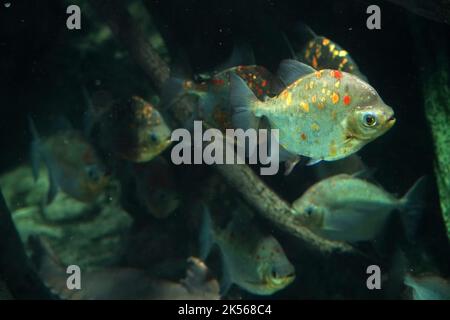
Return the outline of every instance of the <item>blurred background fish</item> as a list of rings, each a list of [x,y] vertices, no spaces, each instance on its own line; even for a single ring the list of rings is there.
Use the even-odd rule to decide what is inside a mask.
[[[200,97],[199,98],[197,114],[195,115],[196,119],[202,119],[212,126],[224,131],[228,128],[233,128],[231,119],[232,113],[229,107],[230,85],[230,75],[233,74],[240,76],[259,99],[263,99],[272,94],[272,83],[274,76],[265,68],[261,66],[251,65],[242,65],[233,67],[212,75],[211,77],[200,82],[175,78],[171,78],[166,85],[166,94],[176,98],[188,94]]]
[[[424,197],[426,193],[427,182],[425,177],[420,178],[411,188],[402,199],[398,199],[376,185],[357,177],[345,174],[340,174],[320,181],[308,189],[300,198],[295,201],[292,206],[301,221],[317,233],[329,239],[334,240],[354,242],[372,240],[382,232],[390,215],[397,209],[401,212],[403,225],[408,236],[412,236],[418,227],[422,212],[425,206]]]
[[[326,37],[317,35],[312,29],[299,21],[289,34],[293,41],[286,40],[292,45],[292,56],[299,60],[311,66],[317,70],[330,69],[342,71],[353,74],[363,80],[367,82],[366,76],[362,74],[358,66],[347,50],[346,50],[332,40]]]
[[[120,158],[139,163],[149,161],[161,153],[170,146],[171,130],[161,114],[156,107],[142,98],[137,96],[132,97],[115,103],[109,108],[97,114],[97,119],[90,120],[94,123],[91,127],[95,127],[95,123],[98,123],[100,145],[111,154],[118,156]]]
[[[87,202],[93,201],[103,192],[109,181],[109,177],[96,151],[80,131],[69,129],[44,138],[40,137],[32,119],[29,116],[29,125],[33,138],[31,146],[31,158],[33,174],[36,181],[39,177],[40,165],[42,160],[47,168],[50,184],[47,199],[47,203],[52,201],[60,189],[70,196],[80,201]]]
[[[159,279],[153,276],[144,270],[119,267],[95,270],[82,273],[81,290],[68,290],[67,285],[67,274],[65,269],[48,245],[41,239],[32,237],[29,241],[33,249],[34,260],[37,265],[40,275],[48,287],[62,299],[75,300],[204,300],[215,300],[220,299],[218,282],[211,275],[206,265],[199,259],[191,256],[187,261],[188,265],[185,278],[178,281]]]

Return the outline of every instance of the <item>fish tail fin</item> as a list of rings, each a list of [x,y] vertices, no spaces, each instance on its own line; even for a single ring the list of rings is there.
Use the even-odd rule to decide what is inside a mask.
[[[256,128],[258,121],[256,116],[254,112],[260,102],[255,95],[246,84],[243,79],[237,75],[233,74],[230,77],[231,84],[230,101],[231,107],[233,111],[233,116],[232,118],[233,124],[236,128],[240,128],[246,130],[250,128]]]
[[[42,148],[41,143],[37,129],[31,116],[28,114],[28,119],[30,130],[33,136],[31,146],[30,157],[31,155],[31,164],[34,180],[35,178],[35,182],[39,177],[40,162],[43,160],[47,168],[48,174],[49,184],[49,188],[47,196],[46,203],[47,204],[51,203],[55,197],[58,191],[58,187],[56,178],[55,174],[52,169],[50,161],[48,156],[42,154]]]
[[[422,215],[426,204],[425,199],[426,191],[429,184],[429,179],[427,176],[423,176],[418,179],[401,200],[400,200],[402,208],[401,207],[402,214],[401,216],[403,225],[405,230],[405,234],[408,240],[413,240],[417,234],[417,230],[421,221]]]
[[[199,256],[201,260],[206,260],[214,244],[214,238],[213,223],[210,211],[208,207],[204,204],[202,204],[203,209],[202,216],[202,220],[200,233],[199,238],[200,254]]]
[[[40,140],[39,135],[33,120],[31,116],[29,114],[27,117],[30,131],[32,135],[32,139],[30,147],[30,157],[32,172],[34,180],[35,181],[37,181],[39,177],[40,161],[41,160],[40,155]]]

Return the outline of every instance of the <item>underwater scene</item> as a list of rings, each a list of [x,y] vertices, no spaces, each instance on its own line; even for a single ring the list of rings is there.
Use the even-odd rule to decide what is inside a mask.
[[[450,300],[450,0],[228,0],[63,0],[0,0],[0,299],[123,300],[345,300],[349,299],[404,300]]]

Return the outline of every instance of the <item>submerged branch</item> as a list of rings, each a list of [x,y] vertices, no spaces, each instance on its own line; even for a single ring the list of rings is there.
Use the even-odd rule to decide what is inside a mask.
[[[295,220],[290,205],[283,200],[274,192],[246,165],[214,165],[215,169],[223,176],[229,185],[237,190],[249,205],[258,211],[260,215],[269,220],[278,227],[301,240],[312,247],[325,253],[337,251],[354,252],[353,247],[345,243],[329,241],[318,236]],[[170,75],[170,70],[166,63],[161,59],[144,36],[141,30],[133,23],[132,19],[120,1],[116,0],[91,0],[98,13],[102,16],[115,35],[130,51],[134,58],[154,84],[161,91],[165,81]],[[168,111],[180,126],[184,124],[195,107],[184,98]]]
[[[11,216],[9,209],[8,209],[1,190],[0,191],[0,274],[13,297],[17,299],[53,299],[55,298],[39,277],[32,266],[26,254],[22,243]]]

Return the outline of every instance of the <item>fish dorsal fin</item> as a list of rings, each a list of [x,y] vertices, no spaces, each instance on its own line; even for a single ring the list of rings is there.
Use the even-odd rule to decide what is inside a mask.
[[[286,59],[281,62],[278,69],[277,74],[278,78],[282,81],[285,86],[287,86],[294,82],[298,79],[302,77],[315,72],[315,69],[307,65],[296,60]]]
[[[234,45],[231,55],[226,61],[214,68],[216,73],[222,72],[234,67],[242,65],[251,65],[255,64],[255,58],[252,47],[248,44],[241,40],[237,40]]]
[[[352,177],[355,178],[365,180],[373,180],[375,172],[376,172],[376,168],[366,168],[352,174]]]

